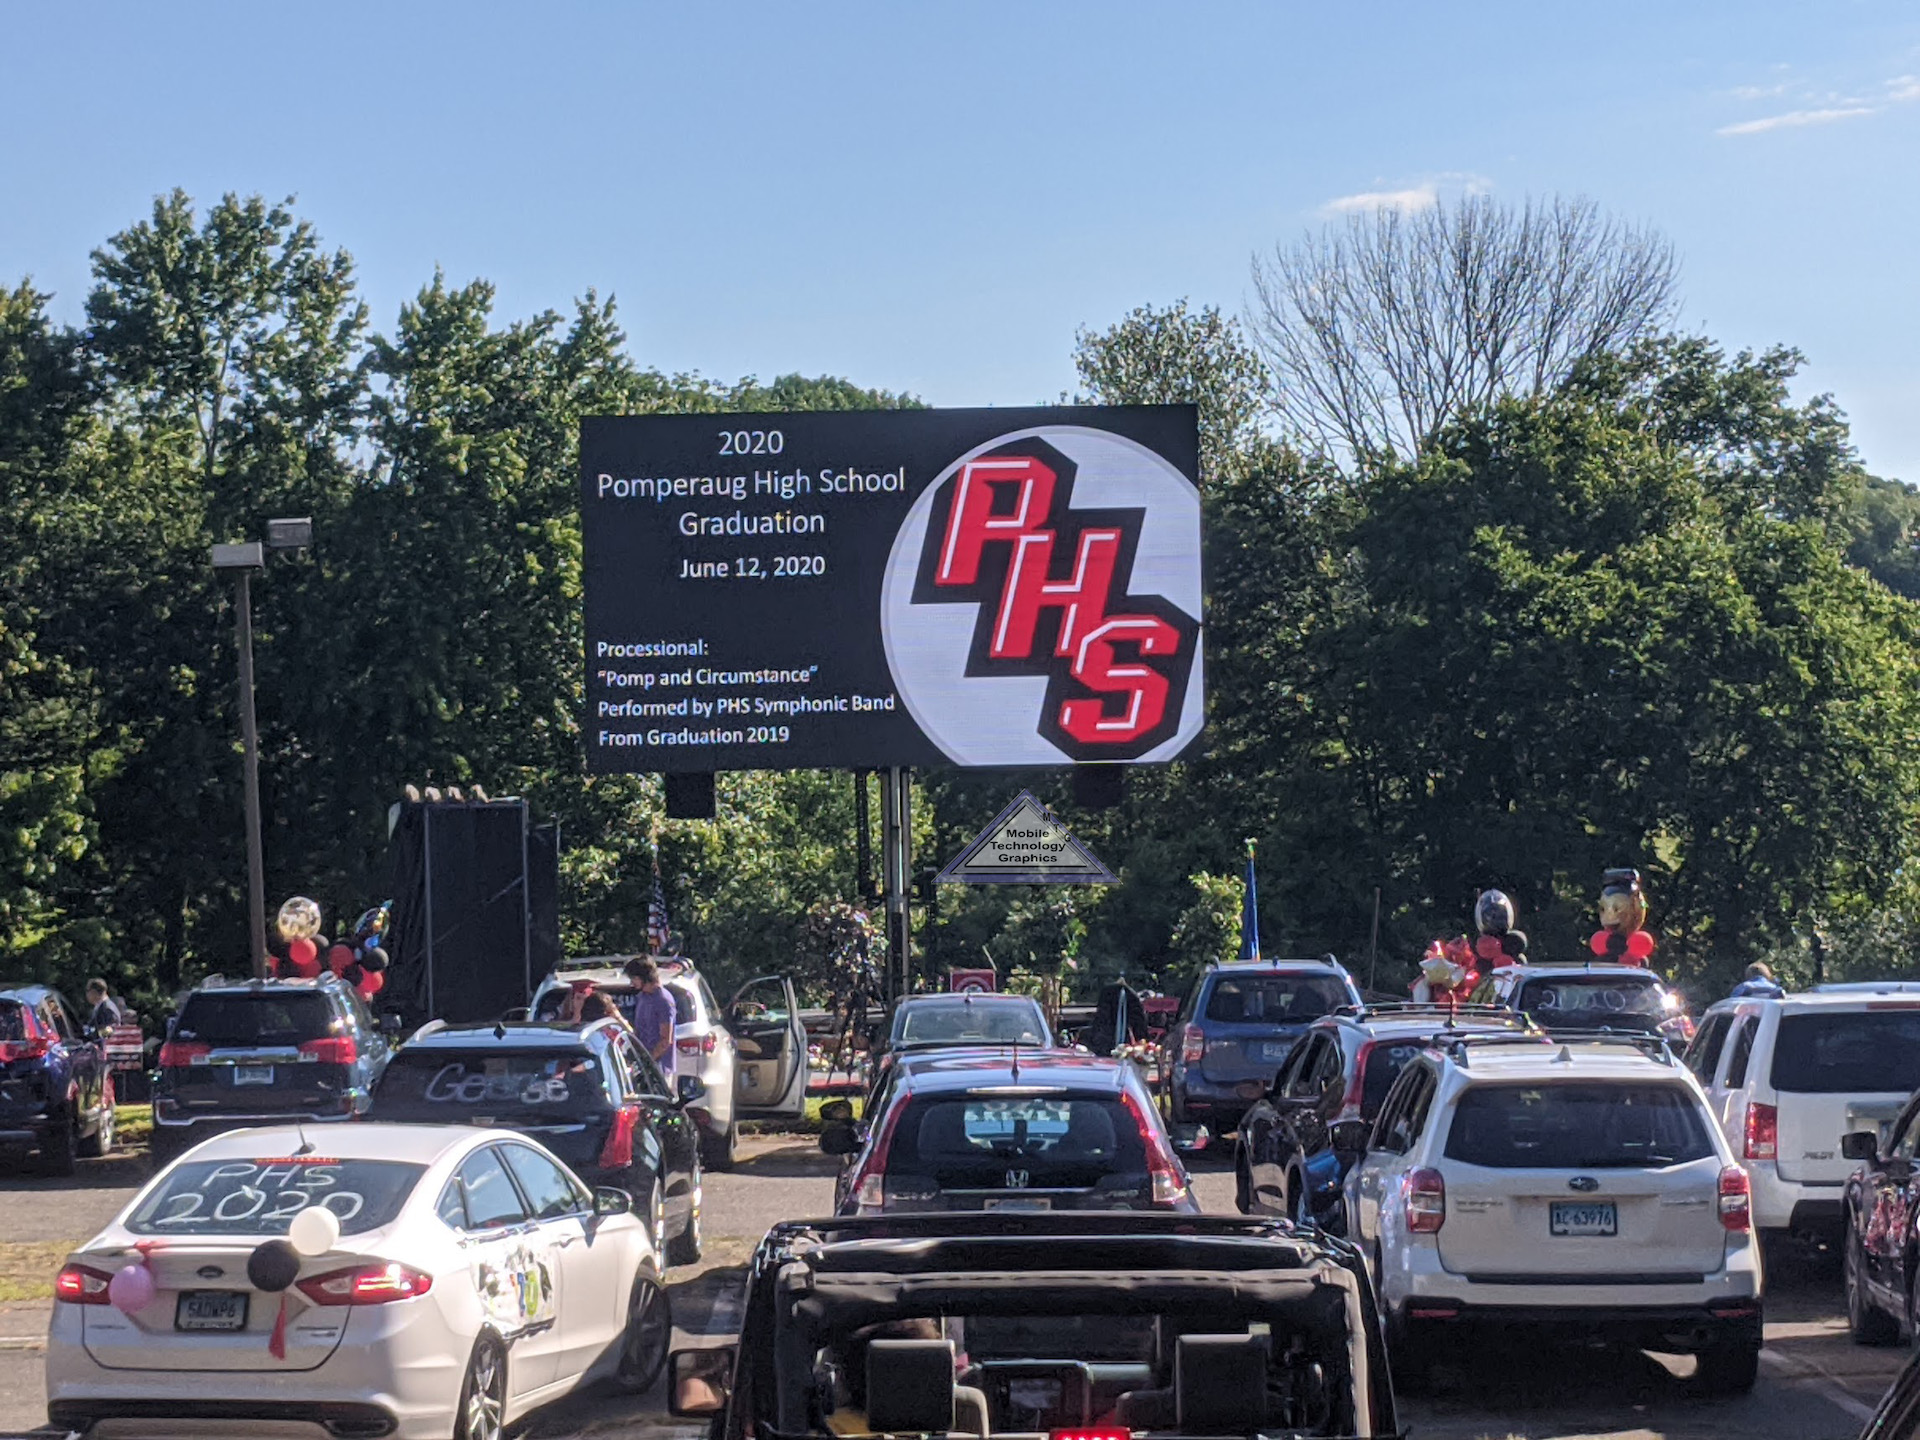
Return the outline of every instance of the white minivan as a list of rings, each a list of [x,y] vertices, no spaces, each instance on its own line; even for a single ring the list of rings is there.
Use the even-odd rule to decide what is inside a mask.
[[[1882,989],[1849,988],[1789,994],[1782,997],[1736,997],[1716,1003],[1705,1014],[1684,1059],[1702,1083],[1726,1139],[1752,1178],[1754,1224],[1761,1232],[1837,1241],[1843,1227],[1843,1189],[1856,1164],[1841,1153],[1841,1136],[1858,1130],[1882,1135],[1920,1082],[1920,995],[1891,983]]]

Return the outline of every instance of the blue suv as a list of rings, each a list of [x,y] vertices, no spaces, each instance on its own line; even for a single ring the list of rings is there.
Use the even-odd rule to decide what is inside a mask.
[[[1242,1116],[1263,1094],[1298,1039],[1315,1020],[1344,1006],[1359,1006],[1363,999],[1347,971],[1330,955],[1322,959],[1235,962],[1212,967],[1196,978],[1164,1040],[1163,1064],[1171,1123],[1178,1125],[1204,1124],[1215,1136],[1235,1131]]]
[[[102,1038],[76,1023],[59,993],[41,984],[0,987],[0,1145],[15,1150],[38,1150],[42,1169],[57,1175],[72,1175],[77,1155],[102,1156],[111,1149],[114,1137],[114,1095]]]

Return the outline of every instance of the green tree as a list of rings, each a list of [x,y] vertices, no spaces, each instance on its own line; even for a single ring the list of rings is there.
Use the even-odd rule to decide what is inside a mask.
[[[1173,931],[1171,951],[1181,974],[1189,976],[1211,965],[1235,959],[1242,940],[1242,909],[1245,898],[1245,882],[1239,876],[1197,873],[1187,878],[1196,895],[1192,903],[1182,911]]]

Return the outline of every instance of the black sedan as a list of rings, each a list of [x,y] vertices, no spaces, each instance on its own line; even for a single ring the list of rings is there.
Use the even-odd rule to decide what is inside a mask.
[[[1845,1224],[1843,1257],[1850,1332],[1857,1343],[1872,1345],[1891,1344],[1920,1333],[1920,1284],[1916,1284],[1916,1267],[1920,1265],[1920,1234],[1916,1234],[1916,1219],[1920,1217],[1920,1177],[1915,1168],[1916,1145],[1920,1145],[1920,1091],[1909,1099],[1883,1138],[1877,1130],[1854,1130],[1841,1137],[1841,1149],[1847,1158],[1863,1162],[1846,1183],[1843,1205]]]
[[[523,1021],[451,1026],[436,1021],[424,1026],[394,1056],[375,1089],[366,1119],[374,1121],[470,1124],[519,1131],[540,1141],[591,1186],[612,1186],[628,1192],[637,1214],[651,1214],[664,1264],[691,1264],[701,1257],[701,1181],[697,1126],[686,1110],[704,1095],[697,1077],[683,1077],[677,1095],[620,1019],[580,1024]]]

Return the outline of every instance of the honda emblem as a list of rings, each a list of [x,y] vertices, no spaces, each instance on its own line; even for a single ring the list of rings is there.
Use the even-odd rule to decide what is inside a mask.
[[[1006,1172],[1005,1179],[1006,1187],[1010,1189],[1023,1189],[1028,1187],[1031,1172],[1023,1169],[1010,1169]]]

